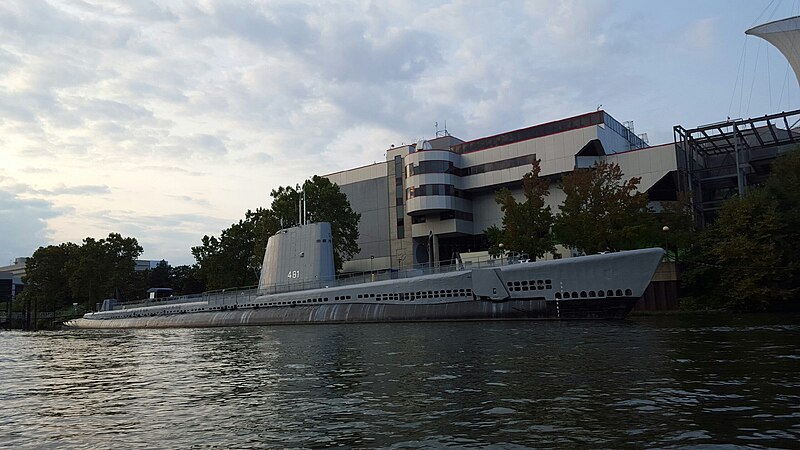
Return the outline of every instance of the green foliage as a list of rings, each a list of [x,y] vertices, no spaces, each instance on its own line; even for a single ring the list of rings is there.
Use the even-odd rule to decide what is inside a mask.
[[[782,263],[785,267],[785,284],[793,289],[795,293],[800,286],[800,148],[797,148],[777,159],[772,165],[773,171],[765,186],[766,191],[777,203],[780,220],[783,226],[781,235],[776,237],[778,246],[781,250],[782,256]]]
[[[500,246],[504,240],[503,235],[503,231],[495,225],[492,225],[485,230],[484,231],[484,235],[485,234],[489,243],[489,254],[494,257],[502,255],[506,248]]]
[[[259,208],[254,211],[248,210],[244,219],[222,231],[219,238],[212,236],[203,236],[201,245],[192,248],[192,253],[197,262],[197,273],[210,290],[253,285],[257,283],[268,238],[281,229],[297,225],[299,220],[299,201],[302,194],[300,187],[286,186],[272,191],[273,203],[270,209]],[[308,222],[331,222],[334,245],[334,257],[337,270],[341,270],[343,260],[349,259],[360,250],[357,244],[360,215],[353,211],[344,193],[326,178],[315,176],[304,184]]]
[[[135,238],[123,238],[119,233],[110,233],[106,239],[96,240],[90,237],[85,238],[76,258],[69,259],[66,264],[66,269],[69,273],[68,284],[73,297],[89,308],[104,298],[118,298],[122,300],[130,300],[136,297],[128,288],[134,279],[135,260],[144,251]]]
[[[503,188],[496,192],[496,200],[504,214],[502,221],[502,229],[493,225],[487,229],[485,233],[490,244],[490,254],[497,255],[506,250],[528,255],[533,258],[540,258],[549,252],[556,252],[550,230],[553,223],[553,215],[549,206],[545,206],[544,198],[548,195],[548,182],[538,177],[541,171],[540,160],[535,160],[531,172],[524,175],[522,182],[525,201],[521,203],[517,202],[510,190]],[[502,242],[503,248],[499,248]]]
[[[282,228],[280,219],[276,213],[271,209],[258,208],[253,212],[248,210],[246,214],[246,221],[253,221],[254,225],[254,252],[251,258],[250,265],[259,273],[261,269],[268,239]]]
[[[796,150],[774,161],[774,171],[763,188],[757,188],[742,196],[730,199],[723,204],[716,221],[702,232],[686,257],[686,268],[683,282],[692,298],[694,306],[700,308],[720,308],[738,311],[759,311],[779,309],[797,309],[797,295],[800,284],[798,245],[800,229],[800,196],[796,189],[800,180],[800,151]]]
[[[148,288],[155,287],[171,287],[170,267],[165,260],[161,260],[156,267],[147,271],[147,280]]]
[[[671,202],[661,202],[662,211],[654,216],[658,226],[668,226],[668,232],[662,232],[662,236],[655,236],[650,245],[666,247],[668,258],[675,259],[681,251],[690,247],[694,241],[696,236],[694,225],[691,202],[691,196],[687,193],[679,193],[677,201]]]
[[[272,209],[273,215],[272,219],[282,223],[284,228],[297,225],[299,218],[299,200],[305,190],[307,218],[308,222],[331,222],[334,245],[334,258],[337,272],[341,270],[343,262],[350,259],[360,251],[357,241],[359,236],[358,225],[361,215],[353,211],[345,194],[341,192],[339,186],[331,182],[327,178],[316,176],[304,183],[302,191],[300,188],[282,187],[270,193],[273,198]]]
[[[648,198],[646,194],[636,191],[641,178],[635,177],[623,182],[623,174],[618,164],[601,162],[590,169],[578,169],[563,178],[563,187],[566,197],[555,220],[553,230],[559,242],[587,254],[597,253],[603,251],[617,251],[644,247],[651,243],[657,235],[657,223],[648,208]]]
[[[112,233],[105,239],[96,240],[88,236],[80,247],[72,242],[56,246],[40,247],[26,263],[25,289],[22,294],[22,300],[35,302],[39,310],[54,311],[71,307],[73,302],[79,303],[83,309],[92,310],[95,304],[104,298],[116,297],[131,299],[135,289],[136,276],[134,270],[135,260],[143,251],[135,238],[123,238],[120,234]]]
[[[52,311],[72,302],[72,294],[68,286],[70,275],[67,269],[67,263],[77,257],[80,247],[73,243],[66,243],[56,246],[40,247],[26,262],[26,274],[23,280],[25,288],[21,296],[21,301],[30,301],[36,303],[43,310]]]
[[[255,222],[254,217],[249,210],[244,219],[222,231],[219,238],[207,235],[203,237],[201,246],[192,247],[192,253],[198,264],[201,276],[209,289],[213,290],[234,287],[242,287],[256,284],[258,279],[258,270],[253,265],[253,254],[255,247]]]
[[[738,311],[759,311],[767,309],[770,303],[785,298],[787,294],[782,286],[783,273],[777,239],[783,232],[783,226],[780,220],[777,202],[762,188],[743,196],[730,199],[721,208],[717,221],[703,232],[690,256],[685,282],[700,288],[698,293],[705,297],[710,307],[731,309]]]
[[[200,274],[199,266],[195,265],[180,265],[182,266],[169,267],[169,283],[167,287],[172,287],[175,291],[176,295],[185,295],[201,293],[207,289],[205,284]],[[151,283],[149,287],[158,287]]]

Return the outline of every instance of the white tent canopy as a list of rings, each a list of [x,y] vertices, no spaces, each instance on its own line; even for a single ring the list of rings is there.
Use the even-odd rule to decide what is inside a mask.
[[[744,32],[748,35],[751,35],[759,37],[767,41],[779,50],[786,58],[794,71],[798,84],[800,84],[800,16],[793,17],[771,22],[754,27]]]

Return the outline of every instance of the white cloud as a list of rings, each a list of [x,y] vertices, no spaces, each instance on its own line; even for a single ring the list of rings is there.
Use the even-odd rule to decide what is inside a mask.
[[[683,34],[683,42],[688,48],[699,51],[708,51],[712,50],[715,44],[715,34],[717,26],[717,20],[713,18],[703,18],[695,21],[688,26]]]
[[[25,199],[5,190],[0,190],[0,265],[4,265],[16,257],[29,256],[40,246],[47,245],[50,239],[51,232],[46,221],[66,212],[56,207],[50,201],[35,199]]]
[[[674,13],[671,5],[599,1],[466,2],[461,0],[412,2],[393,0],[378,2],[215,1],[19,0],[0,4],[0,149],[6,186],[18,205],[37,205],[26,220],[39,224],[38,245],[128,230],[157,258],[184,260],[201,237],[239,219],[246,209],[268,205],[270,190],[308,177],[379,161],[388,146],[434,135],[434,122],[447,122],[450,133],[466,140],[593,110],[600,102],[620,119],[642,118],[653,140],[671,140],[671,126],[682,121],[681,112],[712,107],[703,90],[674,100],[686,67],[672,68],[684,56],[675,34],[686,37],[700,51],[721,55],[725,49],[716,39],[731,20],[717,20],[712,13],[727,10],[724,3],[697,5],[699,21]],[[700,58],[692,60],[692,73],[720,86],[721,58],[705,68]]]

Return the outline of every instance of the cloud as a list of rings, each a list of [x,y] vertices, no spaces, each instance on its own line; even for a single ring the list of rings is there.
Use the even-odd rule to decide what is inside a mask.
[[[711,90],[725,84],[718,67],[736,67],[740,52],[728,63],[721,36],[731,21],[716,15],[731,10],[713,2],[693,5],[696,20],[677,15],[675,5],[633,2],[532,0],[528,2],[401,1],[304,3],[282,0],[245,2],[209,0],[201,2],[98,0],[10,0],[0,7],[0,149],[7,173],[24,173],[25,184],[3,181],[12,195],[41,198],[62,213],[46,220],[58,238],[73,239],[101,223],[110,228],[135,219],[141,239],[149,238],[156,257],[179,258],[156,249],[187,255],[199,237],[237,220],[246,209],[264,205],[272,188],[294,184],[311,175],[327,173],[380,161],[387,147],[434,135],[434,122],[447,122],[450,133],[462,139],[472,139],[594,110],[601,103],[620,120],[637,119],[637,130],[644,123],[653,143],[672,140],[672,127],[686,116],[720,103],[720,118],[730,98]],[[154,210],[165,214],[194,214],[215,223],[215,229],[188,219],[176,225],[173,219],[137,220],[157,216]],[[692,67],[691,76],[710,80],[690,94],[697,82],[686,83],[687,71],[676,69],[675,60]]]
[[[260,151],[247,156],[243,160],[250,163],[259,164],[265,164],[270,163],[274,161],[274,159],[271,155],[266,152]]]
[[[76,186],[61,186],[49,191],[43,191],[50,195],[82,195],[80,196],[110,194],[111,192],[108,186],[102,185],[80,185]]]
[[[45,174],[54,173],[57,171],[56,170],[52,168],[42,167],[26,167],[21,170],[24,172],[32,174]],[[2,180],[2,178],[0,178],[0,183]]]
[[[681,35],[685,46],[698,51],[708,51],[714,48],[715,44],[715,37],[717,25],[717,20],[713,18],[703,18],[695,21],[690,24]]]
[[[50,189],[45,189],[37,188],[28,184],[20,183],[13,179],[8,177],[0,177],[0,184],[4,184],[3,189],[15,194],[21,194],[27,198],[32,197],[78,196],[95,196],[111,194],[110,188],[105,185],[73,185],[69,186],[62,184]],[[48,171],[35,173],[52,173]]]
[[[186,195],[169,195],[169,197],[173,198],[180,201],[194,204],[205,207],[211,206],[210,202],[204,198],[197,198]]]
[[[171,136],[163,141],[165,143],[154,146],[153,151],[158,153],[160,156],[172,159],[182,159],[187,156],[210,157],[219,157],[224,155],[229,152],[224,142],[225,138],[207,134],[196,134],[189,136]]]
[[[47,220],[58,216],[66,212],[49,201],[37,199],[25,199],[5,190],[0,190],[0,265],[5,265],[6,261],[12,260],[17,257],[32,255],[38,247],[46,245],[50,240],[52,231],[48,227]]]
[[[92,229],[83,234],[102,237],[114,231],[125,236],[135,237],[144,250],[143,259],[166,259],[172,265],[193,264],[194,260],[190,252],[190,246],[201,245],[201,239],[204,234],[219,234],[220,230],[229,226],[232,220],[201,214],[180,213],[159,215],[145,214],[130,210],[100,210],[83,215],[82,219],[93,224]],[[81,235],[80,239],[86,236]]]

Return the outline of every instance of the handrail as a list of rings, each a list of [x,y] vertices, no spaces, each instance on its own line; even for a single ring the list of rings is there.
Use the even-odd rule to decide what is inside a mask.
[[[457,272],[465,270],[504,266],[521,262],[520,255],[510,254],[505,256],[486,260],[470,261],[464,262],[458,259],[440,261],[438,266],[431,266],[427,264],[417,264],[410,269],[392,269],[380,271],[359,272],[336,276],[334,282],[326,285],[324,280],[314,280],[294,282],[276,283],[260,288],[255,285],[214,290],[201,293],[152,299],[148,298],[122,302],[113,309],[120,310],[160,305],[164,306],[189,303],[193,301],[207,302],[224,298],[237,297],[250,299],[254,296],[282,293],[339,286],[346,286],[371,282],[411,278],[426,275]]]

